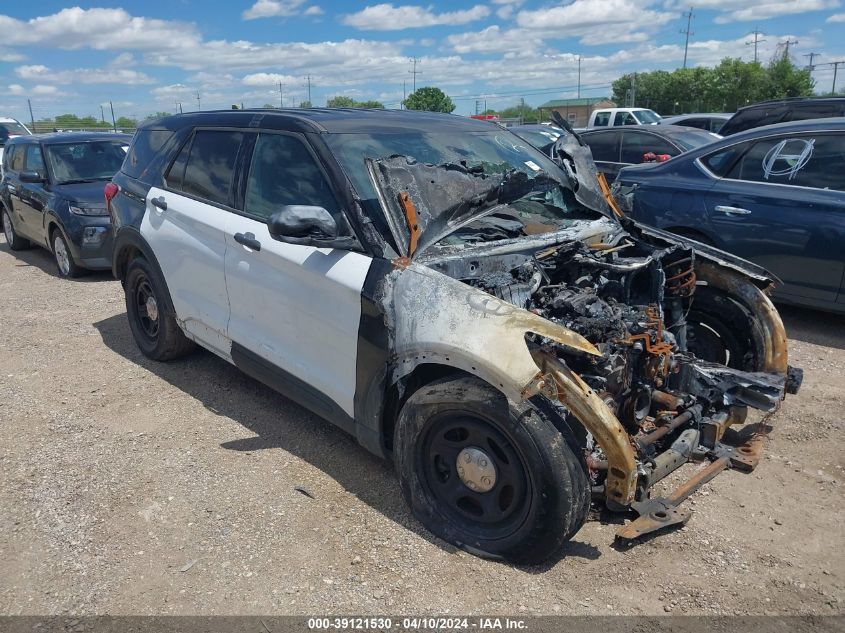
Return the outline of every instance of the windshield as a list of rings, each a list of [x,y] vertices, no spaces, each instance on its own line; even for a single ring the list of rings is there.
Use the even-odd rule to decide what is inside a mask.
[[[660,122],[661,118],[658,114],[653,111],[649,109],[644,110],[639,110],[634,112],[636,117],[641,123],[646,124],[650,124]]]
[[[385,182],[390,182],[393,190],[410,192],[418,214],[422,234],[420,246],[441,242],[450,244],[497,240],[557,231],[569,225],[575,218],[598,217],[596,213],[587,211],[575,201],[567,176],[557,165],[527,142],[506,130],[493,130],[484,132],[450,133],[409,132],[361,134],[330,134],[327,141],[358,192],[368,202],[367,211],[381,229],[390,228],[392,235],[405,244],[404,221],[400,210],[388,208],[389,217],[384,217],[365,161],[371,159],[380,163]]]
[[[57,184],[64,184],[76,182],[89,182],[111,179],[120,168],[126,155],[127,143],[122,141],[108,140],[71,143],[53,144],[46,147],[49,165],[54,179]]]
[[[28,135],[31,133],[22,125],[15,121],[0,121],[0,146],[4,146],[10,137],[17,136]]]
[[[717,134],[702,130],[692,129],[686,130],[671,130],[669,131],[663,130],[665,136],[686,151],[714,142],[722,137]]]

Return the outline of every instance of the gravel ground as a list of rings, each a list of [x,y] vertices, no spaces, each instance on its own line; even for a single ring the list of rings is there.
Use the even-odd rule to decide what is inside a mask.
[[[0,599],[0,613],[7,614],[522,614],[842,614],[845,601],[845,563],[843,525],[845,342],[841,316],[785,308],[792,363],[805,368],[805,385],[773,418],[774,427],[763,461],[752,475],[728,471],[691,498],[694,515],[687,526],[630,547],[613,547],[614,523],[589,521],[557,557],[541,567],[516,567],[474,558],[428,535],[406,510],[390,465],[370,456],[348,436],[204,351],[170,364],[151,363],[137,351],[128,328],[120,285],[103,272],[76,281],[59,279],[45,250],[11,253],[0,236]]]

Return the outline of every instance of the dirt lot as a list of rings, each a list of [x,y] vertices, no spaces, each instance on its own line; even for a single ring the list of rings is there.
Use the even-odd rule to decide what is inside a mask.
[[[390,465],[370,456],[346,435],[204,351],[168,365],[148,361],[136,350],[126,321],[121,286],[104,273],[73,281],[56,278],[50,256],[41,249],[12,254],[0,237],[0,607],[3,614],[388,614],[687,614],[842,613],[845,602],[844,480],[845,476],[845,333],[842,318],[806,310],[785,309],[793,362],[807,372],[803,389],[777,412],[765,459],[753,474],[725,473],[692,497],[695,512],[688,526],[629,548],[612,546],[616,525],[590,521],[556,559],[541,567],[515,567],[474,558],[428,535],[405,509]]]

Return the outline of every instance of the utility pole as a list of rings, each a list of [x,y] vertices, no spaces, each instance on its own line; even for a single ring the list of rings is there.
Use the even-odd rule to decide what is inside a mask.
[[[580,54],[579,55],[577,60],[578,64],[578,76],[577,97],[580,98],[581,96],[581,64],[582,58]]]
[[[36,134],[34,117],[31,104],[31,101],[28,97],[27,101],[30,114],[31,118],[32,129],[33,135],[35,132]]]
[[[105,124],[104,111],[104,109],[103,104],[100,104],[101,112],[101,119],[104,124]]]
[[[201,109],[201,99],[199,91],[197,91],[196,94],[196,98],[198,105],[198,111],[202,110]]]
[[[283,85],[280,81],[279,83],[280,103],[280,108],[284,108],[283,101]]]
[[[520,106],[520,123],[521,125],[524,121],[525,102],[524,97],[521,97]]]
[[[748,41],[744,43],[747,45],[754,45],[754,62],[757,63],[758,61],[758,43],[767,41],[759,36],[763,34],[759,31],[759,27],[755,27],[755,31],[751,32],[754,36],[753,41]]]
[[[841,61],[830,62],[821,64],[817,64],[817,66],[831,66],[834,68],[833,81],[831,90],[831,94],[835,94],[837,90],[835,90],[837,78],[838,71],[838,67],[840,64],[845,65],[845,60],[839,60]]]
[[[116,127],[116,123],[113,106],[112,101],[108,102],[110,103],[111,114],[113,122],[113,131],[115,132],[117,131]]]
[[[693,9],[691,6],[689,11],[684,13],[683,16],[687,18],[687,24],[686,29],[682,29],[680,32],[685,35],[685,44],[684,55],[683,68],[687,67],[688,48],[689,42],[689,37],[695,33],[691,31],[691,20],[694,18]]]
[[[401,104],[400,105],[400,109],[405,109],[405,105],[404,103],[407,97],[406,92],[406,80],[403,80],[403,99]]]
[[[784,43],[785,47],[784,58],[788,60],[790,59],[789,56],[789,51],[790,45],[798,45],[798,41],[797,40],[793,40],[787,39]]]
[[[176,111],[181,114],[183,111],[181,102],[177,101],[175,103],[176,107]]]
[[[814,69],[813,61],[815,57],[821,56],[820,53],[811,52],[802,56],[808,57],[809,61],[807,69],[811,74]]]
[[[307,90],[308,100],[307,98],[308,103],[313,105],[311,99],[311,78],[309,73],[307,76]]]
[[[631,97],[631,108],[636,107],[636,80],[637,74],[635,71],[632,76]]]
[[[422,71],[417,71],[416,68],[418,63],[420,63],[420,59],[416,57],[412,57],[410,60],[413,65],[413,70],[407,71],[413,75],[413,92],[416,92],[416,74],[422,74]]]

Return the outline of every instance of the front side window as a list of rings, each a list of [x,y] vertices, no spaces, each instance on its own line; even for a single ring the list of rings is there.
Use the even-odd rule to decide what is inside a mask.
[[[339,215],[339,207],[323,173],[304,143],[291,135],[261,133],[256,141],[247,184],[244,212],[265,220],[286,205],[306,205],[323,207],[334,216]]]
[[[25,127],[19,123],[12,121],[0,122],[0,147],[5,146],[6,142],[12,137],[17,136],[29,135],[29,133]]]
[[[111,140],[100,140],[74,143],[59,143],[46,146],[47,159],[56,184],[64,184],[76,182],[92,182],[100,180],[110,180],[121,167],[126,155],[126,142]]]
[[[647,109],[645,110],[640,110],[636,112],[636,119],[638,119],[640,123],[646,124],[650,124],[657,123],[661,120],[660,116],[652,110]]]
[[[185,168],[181,189],[185,193],[219,204],[230,205],[230,196],[237,153],[244,135],[238,131],[198,130],[194,136]]]
[[[619,157],[620,153],[619,146],[619,133],[612,131],[604,131],[599,133],[583,135],[584,140],[590,148],[594,161],[605,162],[619,162]]]
[[[40,145],[28,145],[26,151],[25,156],[24,169],[30,171],[35,171],[43,175],[45,172],[44,162]]]

